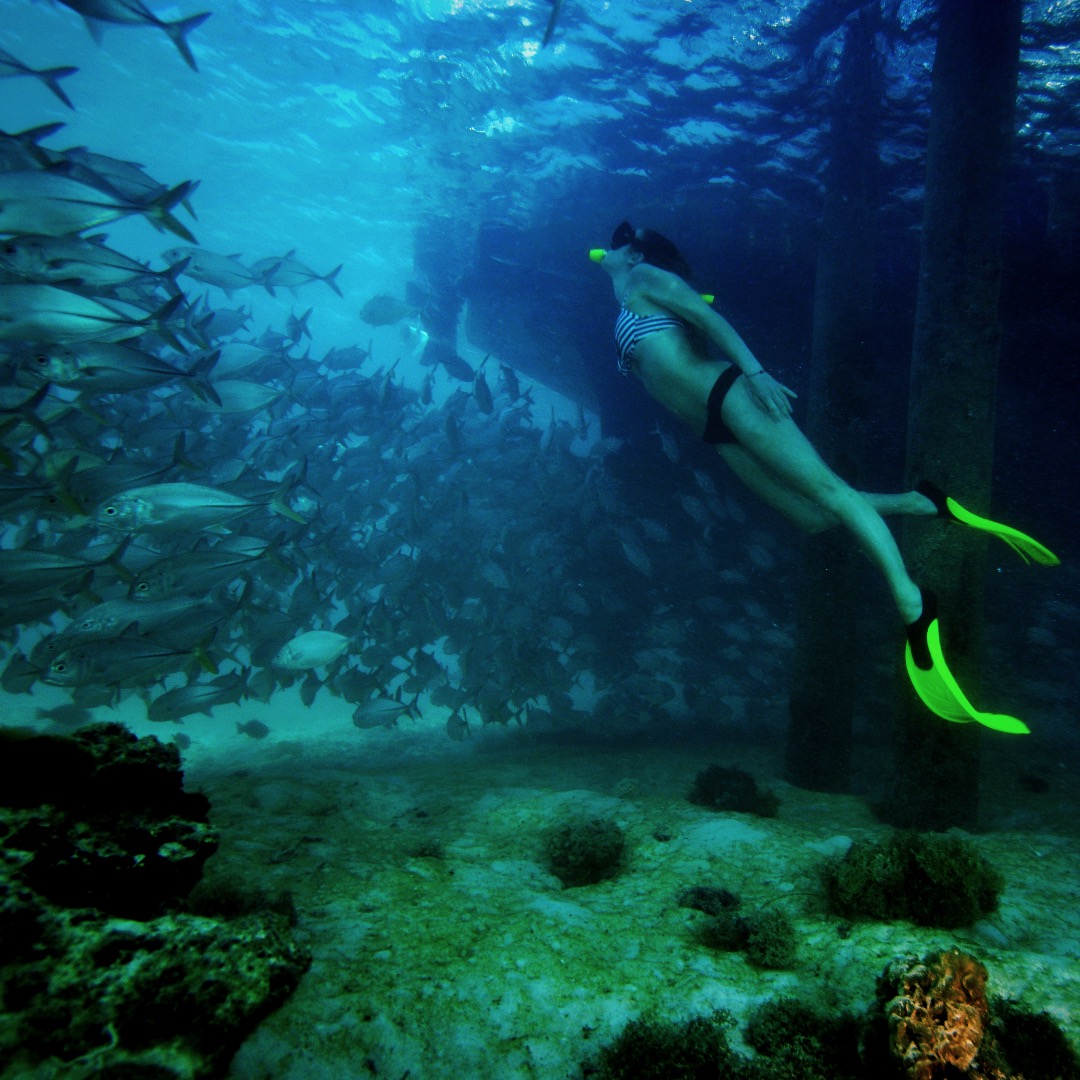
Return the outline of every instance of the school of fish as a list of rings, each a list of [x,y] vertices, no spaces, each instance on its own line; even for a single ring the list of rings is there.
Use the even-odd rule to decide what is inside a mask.
[[[431,705],[449,710],[446,733],[461,740],[476,722],[554,725],[584,718],[580,702],[587,695],[592,725],[661,719],[673,698],[718,702],[744,691],[725,671],[738,660],[746,680],[767,685],[775,676],[775,651],[750,648],[750,642],[790,645],[752,589],[755,573],[775,573],[776,555],[766,534],[724,551],[721,539],[730,521],[744,521],[740,504],[718,492],[707,469],[687,466],[667,436],[655,461],[626,460],[617,442],[589,437],[588,424],[545,417],[512,368],[494,363],[473,368],[450,348],[430,351],[459,387],[436,405],[429,380],[417,391],[395,377],[396,355],[376,356],[361,344],[319,352],[303,317],[260,328],[228,299],[245,290],[334,290],[341,265],[320,273],[291,250],[253,260],[206,251],[194,237],[196,178],[153,179],[141,166],[79,148],[55,149],[63,125],[51,124],[0,135],[0,629],[7,647],[1,683],[7,693],[26,693],[39,681],[68,690],[72,702],[43,714],[59,723],[76,723],[132,694],[144,700],[149,720],[171,722],[295,686],[307,707],[321,696],[349,703],[357,728],[393,727]],[[207,15],[163,23],[136,0],[63,0],[89,22],[128,21],[164,31],[194,69],[188,36]],[[417,305],[383,294],[357,300],[358,328],[406,323],[418,352],[425,342]],[[168,244],[155,268],[110,246],[108,227],[125,218],[140,218]],[[67,105],[69,66],[35,70],[0,52],[0,78],[35,78]],[[639,473],[665,468],[666,503],[640,493]],[[266,726],[254,721],[237,729],[262,738]]]

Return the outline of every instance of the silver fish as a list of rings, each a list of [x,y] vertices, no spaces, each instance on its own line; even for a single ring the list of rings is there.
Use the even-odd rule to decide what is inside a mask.
[[[390,728],[396,725],[399,718],[404,714],[416,717],[420,715],[416,705],[416,697],[411,704],[404,702],[398,697],[379,695],[357,705],[352,718],[353,724],[360,729],[370,729],[380,727]]]
[[[283,646],[273,658],[273,666],[290,670],[306,670],[327,665],[343,655],[351,644],[350,639],[342,634],[324,630],[307,631],[294,638]]]
[[[370,325],[376,326],[391,325],[407,318],[416,316],[419,312],[418,308],[403,301],[387,295],[378,295],[366,302],[360,313],[361,320]]]
[[[133,338],[150,329],[170,334],[165,324],[183,301],[183,297],[175,297],[157,312],[139,318],[80,294],[49,285],[25,283],[0,284],[0,340],[52,343],[84,340],[117,341]]]
[[[58,652],[81,641],[100,640],[119,637],[130,628],[136,626],[141,634],[151,635],[197,609],[212,606],[209,600],[187,596],[182,596],[147,602],[125,599],[112,599],[96,605],[78,616],[52,639],[61,646],[53,651]],[[225,614],[218,609],[214,609],[219,615]]]
[[[56,172],[23,170],[0,173],[0,234],[63,236],[78,233],[135,214],[143,215],[156,227],[165,228],[194,243],[194,237],[170,212],[174,206],[188,196],[192,185],[187,181],[146,201],[131,201]]]
[[[46,719],[53,723],[66,727],[77,727],[90,722],[93,718],[91,712],[85,707],[69,703],[60,705],[47,709],[39,707],[36,711],[36,718],[41,719]]]
[[[202,399],[191,402],[192,406],[206,412],[233,415],[257,412],[267,408],[283,395],[284,389],[244,380],[220,379],[212,383],[217,401]]]
[[[185,716],[200,713],[209,716],[215,706],[237,702],[242,699],[244,691],[244,678],[240,673],[231,672],[204,683],[195,682],[171,689],[146,703],[147,719],[152,722],[168,722],[181,723]]]
[[[471,730],[466,718],[462,716],[460,712],[453,711],[447,721],[445,729],[449,737],[455,741],[461,741],[471,735]]]
[[[264,723],[258,720],[249,720],[244,722],[237,722],[237,733],[246,735],[251,738],[258,740],[264,738],[271,733],[271,729]]]
[[[136,680],[154,679],[181,669],[196,660],[204,670],[216,673],[216,667],[200,648],[181,650],[128,631],[118,638],[83,642],[63,651],[52,662],[41,679],[48,684],[63,686],[101,685],[107,686],[120,685]]]
[[[82,341],[63,346],[47,344],[32,351],[22,362],[22,368],[31,377],[56,385],[91,393],[119,393],[162,385],[175,381],[190,381],[195,393],[212,401],[207,408],[213,408],[212,398],[217,396],[217,390],[207,377],[215,366],[216,354],[209,354],[201,358],[189,371],[185,371],[128,342]]]
[[[102,234],[89,237],[74,236],[25,235],[12,237],[0,244],[0,267],[23,281],[62,285],[72,288],[102,291],[112,290],[119,286],[141,281],[162,283],[176,293],[175,276],[184,264],[180,263],[166,271],[154,271],[144,264],[108,247]]]
[[[237,257],[218,254],[199,247],[176,247],[163,252],[162,257],[170,266],[185,263],[181,273],[196,280],[219,287],[230,294],[233,290],[261,284],[259,277],[241,263]]]
[[[0,550],[0,585],[6,600],[14,595],[27,596],[53,589],[59,589],[84,577],[88,579],[96,571],[106,566],[117,566],[126,543],[103,559],[93,560],[52,551],[33,549]]]
[[[324,282],[341,298],[343,294],[335,279],[343,268],[342,263],[327,273],[321,275],[295,258],[295,248],[280,258],[271,257],[259,260],[251,265],[251,269],[273,295],[271,287],[283,287],[291,290],[311,282]]]
[[[232,535],[208,547],[200,547],[165,556],[136,573],[130,589],[131,599],[144,603],[185,595],[203,595],[209,590],[226,584],[254,569],[261,560],[283,568],[291,579],[295,571],[281,561],[280,549],[283,537],[280,535],[270,542],[257,538]]]
[[[100,22],[117,24],[153,26],[165,32],[181,54],[186,63],[194,70],[199,70],[185,37],[209,17],[211,13],[202,13],[182,19],[168,22],[159,19],[139,0],[60,0],[63,4],[82,15],[95,39],[101,34],[96,24]]]
[[[220,524],[264,506],[295,520],[302,521],[276,496],[260,502],[204,485],[179,482],[157,484],[129,489],[106,501],[96,510],[95,519],[99,524],[132,532],[148,529],[163,530],[200,528]]]

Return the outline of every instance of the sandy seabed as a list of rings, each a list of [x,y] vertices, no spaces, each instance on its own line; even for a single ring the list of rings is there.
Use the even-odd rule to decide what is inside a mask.
[[[540,735],[526,728],[481,728],[463,743],[449,740],[435,716],[391,730],[357,731],[350,722],[350,705],[321,696],[310,710],[285,691],[267,705],[250,702],[188,719],[182,727],[149,724],[135,699],[94,718],[122,720],[140,735],[186,733],[193,741],[183,754],[187,787],[207,793],[222,846],[206,867],[206,877],[290,893],[298,913],[297,932],[313,952],[313,965],[293,996],[245,1042],[227,1075],[236,1080],[316,1080],[378,1076],[415,1080],[573,1078],[630,1019],[650,1011],[675,1020],[726,1008],[741,1025],[758,1002],[792,994],[827,1010],[862,1010],[872,1002],[877,977],[892,957],[956,946],[978,955],[990,971],[989,992],[1052,1014],[1076,1046],[1080,1041],[1080,847],[1069,824],[1078,818],[1064,779],[1043,796],[1020,792],[1004,746],[988,755],[987,769],[1003,776],[986,800],[1011,803],[1002,827],[971,837],[979,850],[1007,879],[999,910],[969,930],[945,931],[863,921],[847,929],[825,911],[817,872],[827,857],[844,853],[850,840],[887,833],[861,797],[810,792],[780,782],[782,739],[750,740],[724,727],[690,744],[664,734],[626,744]],[[799,963],[790,971],[758,971],[739,953],[713,952],[696,941],[694,926],[703,916],[676,903],[679,892],[695,883],[723,886],[741,895],[744,914],[763,904],[782,904],[799,932]],[[598,885],[565,889],[544,867],[539,841],[544,829],[577,812],[612,817],[626,832],[630,856],[620,877]],[[695,773],[711,762],[746,768],[782,799],[774,819],[713,812],[685,800]],[[43,686],[38,694],[4,699],[4,722],[28,722],[54,692]],[[236,733],[236,720],[257,718],[272,729],[261,741]]]

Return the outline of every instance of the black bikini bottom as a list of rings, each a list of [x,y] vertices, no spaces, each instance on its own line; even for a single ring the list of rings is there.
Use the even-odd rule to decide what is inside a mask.
[[[709,444],[737,443],[736,437],[721,417],[722,406],[728,392],[741,373],[738,367],[733,364],[719,376],[711,389],[707,404],[707,418],[705,430],[702,436],[703,441]]]

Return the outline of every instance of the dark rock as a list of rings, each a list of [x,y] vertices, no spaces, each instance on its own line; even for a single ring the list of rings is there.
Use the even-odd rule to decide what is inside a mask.
[[[231,1056],[259,1022],[291,993],[309,964],[308,951],[293,940],[288,917],[248,905],[238,918],[204,917],[182,910],[216,844],[206,798],[184,792],[177,749],[151,738],[137,739],[119,725],[94,725],[67,738],[27,736],[25,732],[0,731],[1,776],[9,783],[0,813],[0,995],[6,1022],[0,1026],[0,1074],[131,1080],[193,1080],[224,1075]]]
[[[309,964],[309,954],[292,940],[285,919],[265,913],[226,922],[187,915],[171,915],[140,924],[116,920],[79,924],[70,922],[59,931],[63,938],[63,960],[50,964],[38,983],[38,991],[24,1002],[20,1019],[23,1046],[41,1058],[72,1061],[112,1042],[128,1056],[179,1042],[177,1059],[195,1054],[205,1063],[202,1075],[219,1075],[246,1035],[290,994]]]
[[[152,738],[139,739],[118,724],[91,725],[70,736],[25,737],[22,731],[0,728],[0,746],[4,753],[2,771],[12,785],[4,800],[10,809],[0,812],[0,834],[15,881],[23,883],[56,905],[94,908],[115,916],[148,920],[180,904],[200,878],[203,864],[217,847],[216,835],[208,823],[209,803],[205,796],[184,792],[178,749]]]
[[[750,813],[765,817],[775,817],[780,801],[773,793],[759,790],[755,778],[745,771],[737,768],[728,768],[715,764],[707,767],[696,775],[688,799],[692,803],[716,810]]]

